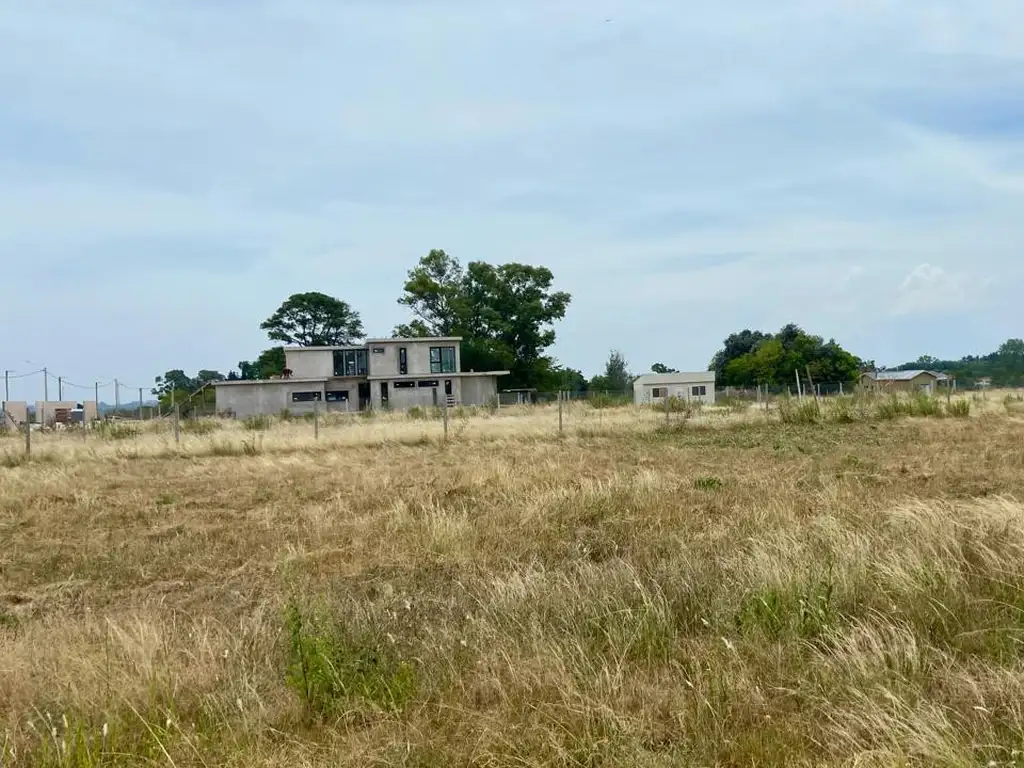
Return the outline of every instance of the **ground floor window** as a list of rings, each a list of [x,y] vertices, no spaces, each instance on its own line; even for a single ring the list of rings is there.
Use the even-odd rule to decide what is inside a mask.
[[[326,391],[326,402],[347,402],[349,399],[349,390],[340,390],[338,391]]]
[[[416,388],[416,382],[414,381],[397,381],[392,383],[395,389]]]
[[[652,389],[652,398],[661,398],[667,396],[667,388],[660,388],[656,387]]]
[[[420,380],[417,385],[422,388],[434,388],[438,386],[438,380]]]
[[[692,396],[704,396],[707,394],[706,385],[700,385],[698,386],[693,386],[691,392]]]
[[[319,401],[322,400],[322,393],[318,391],[310,391],[308,392],[293,392],[291,395],[291,401],[294,403]]]

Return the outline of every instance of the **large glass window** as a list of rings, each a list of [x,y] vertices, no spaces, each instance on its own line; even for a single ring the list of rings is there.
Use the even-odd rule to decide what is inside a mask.
[[[408,374],[408,362],[407,347],[399,347],[399,374],[404,375]]]
[[[456,355],[454,346],[447,346],[443,347],[430,347],[430,373],[452,373],[456,372]]]
[[[354,350],[336,350],[334,353],[334,376],[339,377],[344,377],[365,376],[368,372],[368,359],[367,350],[363,349],[356,349]]]

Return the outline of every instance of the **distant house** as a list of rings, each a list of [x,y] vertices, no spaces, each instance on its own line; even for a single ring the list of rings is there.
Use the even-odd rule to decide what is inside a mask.
[[[945,374],[924,370],[902,370],[900,371],[876,371],[863,373],[860,378],[860,385],[862,389],[886,392],[920,392],[933,395],[937,387],[948,383],[949,379]]]
[[[424,337],[367,339],[363,344],[340,347],[285,347],[286,368],[283,377],[265,380],[229,380],[215,383],[217,412],[241,417],[263,414],[276,414],[286,410],[296,413],[312,413],[318,406],[323,412],[404,409],[414,406],[484,405],[497,397],[497,378],[508,375],[509,371],[461,371],[461,337]]]
[[[711,404],[715,403],[715,371],[702,371],[698,372],[682,372],[659,374],[652,373],[639,376],[633,383],[635,404],[655,404],[663,402],[667,398],[674,398]]]

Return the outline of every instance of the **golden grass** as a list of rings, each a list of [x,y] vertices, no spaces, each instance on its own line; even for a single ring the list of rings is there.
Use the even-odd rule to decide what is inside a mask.
[[[964,419],[913,418],[788,425],[756,409],[711,409],[689,420],[644,409],[566,409],[561,437],[555,407],[452,417],[446,444],[439,423],[395,416],[326,421],[316,442],[309,422],[285,423],[255,434],[236,423],[174,443],[169,431],[146,425],[136,438],[38,436],[32,461],[0,469],[0,765],[333,766],[580,765],[1020,765],[1024,739],[1024,419],[992,392]],[[21,442],[0,439],[0,452],[14,452]]]

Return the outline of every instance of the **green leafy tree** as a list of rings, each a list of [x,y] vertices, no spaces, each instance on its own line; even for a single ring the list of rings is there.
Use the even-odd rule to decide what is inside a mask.
[[[776,335],[747,330],[727,338],[723,348],[712,361],[712,367],[724,360],[718,379],[720,384],[728,386],[752,386],[756,384],[784,386],[795,381],[797,372],[803,380],[809,371],[816,383],[834,383],[855,381],[865,363],[845,350],[833,338],[826,342],[819,336],[809,334],[793,323],[785,325]],[[735,354],[749,347],[747,351]]]
[[[606,363],[604,373],[593,378],[588,388],[593,391],[605,391],[619,393],[625,392],[631,387],[633,378],[629,372],[627,362],[623,354],[617,350],[612,350]]]
[[[679,372],[676,368],[671,368],[659,362],[652,365],[651,370],[653,373],[660,374],[678,373]]]
[[[255,361],[249,361],[243,360],[238,363],[240,378],[244,380],[258,380],[281,376],[285,368],[285,353],[283,347],[274,347],[263,351]]]
[[[410,323],[395,327],[395,336],[462,336],[462,366],[464,370],[509,370],[511,374],[508,384],[513,387],[542,387],[556,367],[553,360],[543,352],[555,342],[554,322],[563,318],[571,298],[569,293],[552,290],[553,274],[548,268],[515,263],[495,266],[481,261],[470,262],[465,268],[455,259],[441,250],[433,250],[409,272],[399,303],[410,308],[415,317]]]
[[[291,295],[260,327],[267,332],[270,339],[294,346],[330,346],[350,344],[364,335],[360,315],[344,301],[319,292],[305,292]]]

